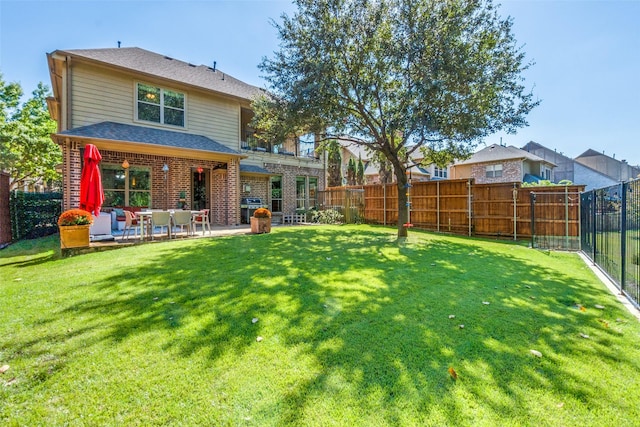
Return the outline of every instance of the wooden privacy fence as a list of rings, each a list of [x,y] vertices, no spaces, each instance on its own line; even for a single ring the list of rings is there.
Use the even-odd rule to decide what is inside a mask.
[[[576,242],[580,234],[579,193],[585,186],[522,187],[520,183],[475,184],[473,180],[443,180],[439,181],[416,182],[408,189],[410,205],[410,222],[415,228],[466,235],[509,237],[516,239],[536,237],[534,244],[546,241],[537,237],[562,236]],[[397,184],[369,185],[359,187],[333,187],[324,191],[324,199],[330,199],[333,206],[346,206],[344,197],[351,191],[358,190],[363,191],[364,205],[360,214],[363,222],[378,224],[396,225],[398,217]],[[531,193],[537,195],[532,199]]]

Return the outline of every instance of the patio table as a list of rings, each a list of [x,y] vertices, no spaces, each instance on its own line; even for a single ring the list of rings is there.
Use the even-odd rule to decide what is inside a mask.
[[[151,221],[152,211],[139,211],[135,213],[139,218],[139,220],[141,231],[140,230],[141,236],[141,241],[145,240],[145,227],[147,232],[150,237],[153,233],[153,230],[150,229],[151,225]],[[191,210],[191,215],[196,214],[201,212],[196,210]],[[171,216],[172,218],[176,210],[169,210]]]

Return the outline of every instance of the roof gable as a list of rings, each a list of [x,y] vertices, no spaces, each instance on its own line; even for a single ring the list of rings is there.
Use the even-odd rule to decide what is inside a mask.
[[[231,96],[248,100],[252,100],[257,96],[264,93],[263,89],[243,82],[217,69],[203,65],[195,65],[136,47],[128,48],[78,49],[57,52],[62,55],[68,55],[102,63],[108,65],[147,75],[166,79]]]
[[[455,163],[458,164],[466,164],[485,163],[509,160],[528,160],[538,162],[543,162],[555,166],[553,163],[533,154],[513,146],[504,146],[496,144],[493,144],[473,154],[469,159]]]

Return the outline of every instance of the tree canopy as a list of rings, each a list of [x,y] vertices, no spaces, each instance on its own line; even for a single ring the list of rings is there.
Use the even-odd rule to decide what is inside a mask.
[[[50,118],[46,104],[46,99],[49,94],[49,88],[42,83],[32,92],[32,96],[20,106],[20,100],[23,94],[22,89],[18,83],[6,83],[0,73],[0,169],[9,173],[12,183],[12,188],[17,188],[29,180],[36,181],[41,179],[45,182],[58,181],[61,175],[56,171],[56,167],[62,160],[60,147],[52,141],[50,135],[57,130],[56,123]]]
[[[321,134],[325,137],[352,141],[367,147],[391,164],[399,189],[398,237],[406,236],[408,208],[405,188],[408,184],[405,172],[412,158],[424,158],[427,163],[447,164],[454,159],[467,157],[484,137],[500,130],[511,132],[526,124],[525,116],[538,103],[524,86],[522,72],[530,66],[512,34],[512,20],[501,18],[492,0],[295,0],[298,10],[293,16],[283,15],[281,24],[273,22],[281,41],[279,50],[259,64],[270,86],[271,99],[264,98],[255,119],[257,126],[272,129],[270,137],[282,138],[303,129]]]

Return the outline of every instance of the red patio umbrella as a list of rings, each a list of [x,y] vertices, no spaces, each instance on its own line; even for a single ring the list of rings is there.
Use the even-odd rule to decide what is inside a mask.
[[[104,200],[104,194],[101,181],[101,177],[99,168],[99,164],[102,158],[96,146],[92,144],[86,144],[84,152],[84,166],[82,170],[80,186],[80,208],[93,213],[99,217],[101,207]]]

